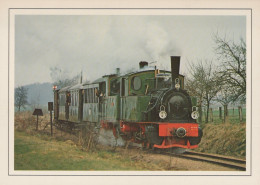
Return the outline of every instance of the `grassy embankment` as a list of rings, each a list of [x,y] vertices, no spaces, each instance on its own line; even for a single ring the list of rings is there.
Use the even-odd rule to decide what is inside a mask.
[[[79,147],[69,140],[69,142],[59,141],[49,138],[49,136],[37,135],[35,136],[29,135],[24,132],[16,131],[15,134],[15,165],[14,169],[17,170],[154,170],[151,165],[150,167],[145,164],[133,161],[128,157],[118,153],[110,151],[104,151],[99,150],[98,152],[86,152],[79,149]]]
[[[225,124],[224,121],[222,109],[222,119],[219,118],[219,112],[216,108],[213,112],[213,123],[210,116],[209,119],[210,123],[205,123],[205,112],[203,112],[202,118],[202,124],[200,125],[203,129],[203,136],[201,142],[196,150],[197,151],[212,153],[231,156],[245,158],[246,154],[246,109],[244,108],[242,109],[243,119],[240,124],[239,113],[238,109],[228,109],[228,118]]]
[[[29,114],[28,115],[22,114],[15,116],[15,158],[14,160],[15,164],[14,169],[17,170],[110,170],[167,170],[164,164],[157,164],[141,161],[132,160],[130,155],[128,155],[127,150],[118,152],[116,152],[110,149],[99,149],[87,152],[82,150],[81,146],[70,138],[65,138],[64,135],[60,136],[59,132],[56,132],[52,138],[46,133],[49,133],[49,126],[45,127],[49,117],[41,118],[39,121],[39,131],[35,132],[35,118]],[[205,125],[203,130],[204,135],[197,151],[240,157],[244,157],[246,153],[246,128],[245,124],[214,124],[210,123]]]
[[[77,137],[62,132],[62,136],[60,131],[54,129],[54,135],[52,138],[49,134],[50,130],[49,126],[45,127],[48,121],[47,116],[39,119],[39,131],[35,131],[35,118],[29,113],[26,114],[17,114],[15,118],[15,123],[14,160],[14,169],[17,170],[105,170],[109,171],[118,170],[132,170],[136,171],[141,170],[167,170],[167,165],[159,163],[155,163],[142,161],[137,161],[132,159],[133,155],[129,155],[127,149],[122,149],[109,147],[99,146],[93,150],[86,151],[81,146]],[[140,156],[137,152],[134,156]]]
[[[244,158],[246,154],[246,125],[245,123],[241,124],[230,124],[232,123],[224,124],[225,123],[219,124],[209,123],[204,125],[203,131],[203,135],[200,145],[199,143],[199,148],[195,149],[198,151],[218,154],[231,156]]]

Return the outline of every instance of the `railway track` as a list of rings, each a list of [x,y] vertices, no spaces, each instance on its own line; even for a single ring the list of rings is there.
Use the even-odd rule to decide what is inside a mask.
[[[193,160],[206,162],[215,164],[230,168],[237,169],[237,170],[246,171],[246,161],[244,160],[231,157],[224,156],[220,155],[203,153],[199,152],[198,152],[189,151],[182,154],[179,154],[167,153],[167,155],[173,155],[171,156],[182,158],[189,159]]]

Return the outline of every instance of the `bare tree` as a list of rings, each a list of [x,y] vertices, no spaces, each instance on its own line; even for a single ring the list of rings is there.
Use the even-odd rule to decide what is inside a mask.
[[[246,45],[245,41],[241,38],[239,43],[236,43],[233,41],[226,40],[225,38],[221,38],[216,34],[214,38],[216,45],[215,50],[219,57],[218,58],[221,62],[221,66],[219,74],[223,82],[222,82],[227,88],[232,89],[232,93],[229,94],[229,95],[233,102],[240,100],[241,102],[245,102],[246,98]]]
[[[229,87],[229,85],[224,83],[223,84],[221,80],[220,84],[221,82],[221,88],[219,92],[218,92],[215,100],[220,103],[221,103],[224,108],[224,122],[227,123],[229,122],[228,113],[228,107],[231,102],[233,102],[233,96],[236,92],[237,91],[233,88]]]
[[[195,80],[195,79],[199,79],[202,78],[198,75],[200,74],[193,74],[197,76],[193,77],[193,76],[191,77],[187,76],[185,82],[185,87],[189,92],[190,95],[196,97],[197,99],[197,103],[199,114],[200,115],[198,119],[199,123],[203,122],[202,121],[202,105],[204,100],[203,99],[204,90],[203,88],[205,87],[201,86],[201,88],[199,88],[200,82]]]
[[[198,105],[200,114],[202,113],[201,108],[202,104],[205,104],[207,108],[206,117],[206,123],[208,123],[209,111],[210,104],[213,99],[219,91],[220,90],[220,86],[218,78],[217,73],[216,67],[213,65],[212,61],[200,61],[196,64],[189,64],[189,75],[190,75],[186,80],[186,87],[190,94],[198,98]]]
[[[229,88],[226,84],[222,84],[224,85],[221,85],[221,88],[216,97],[216,101],[217,101],[223,105],[224,106],[228,106],[233,100],[233,98],[232,97],[235,92],[235,90],[231,88]]]
[[[20,87],[15,88],[15,105],[18,109],[19,113],[22,106],[23,107],[23,109],[28,102],[27,101],[27,97],[28,89],[22,86],[18,86]]]

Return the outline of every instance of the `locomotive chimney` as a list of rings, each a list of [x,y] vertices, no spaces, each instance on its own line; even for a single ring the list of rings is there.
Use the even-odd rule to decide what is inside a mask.
[[[175,79],[179,77],[180,60],[180,56],[171,56],[171,65],[172,81],[172,88],[176,87],[175,86]]]
[[[148,66],[148,62],[144,61],[140,61],[139,64],[139,69],[143,69]]]
[[[116,75],[119,76],[120,76],[120,68],[116,68]]]

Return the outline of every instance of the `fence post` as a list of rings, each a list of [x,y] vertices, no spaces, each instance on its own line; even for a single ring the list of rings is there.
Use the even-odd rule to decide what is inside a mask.
[[[210,110],[210,121],[213,122],[213,111],[211,107]]]
[[[222,107],[219,107],[219,118],[222,122]]]
[[[243,120],[242,107],[240,105],[238,108],[239,114],[239,116],[240,124]]]
[[[224,122],[225,124],[228,123],[228,110],[227,107],[228,109],[227,105],[224,105]]]

